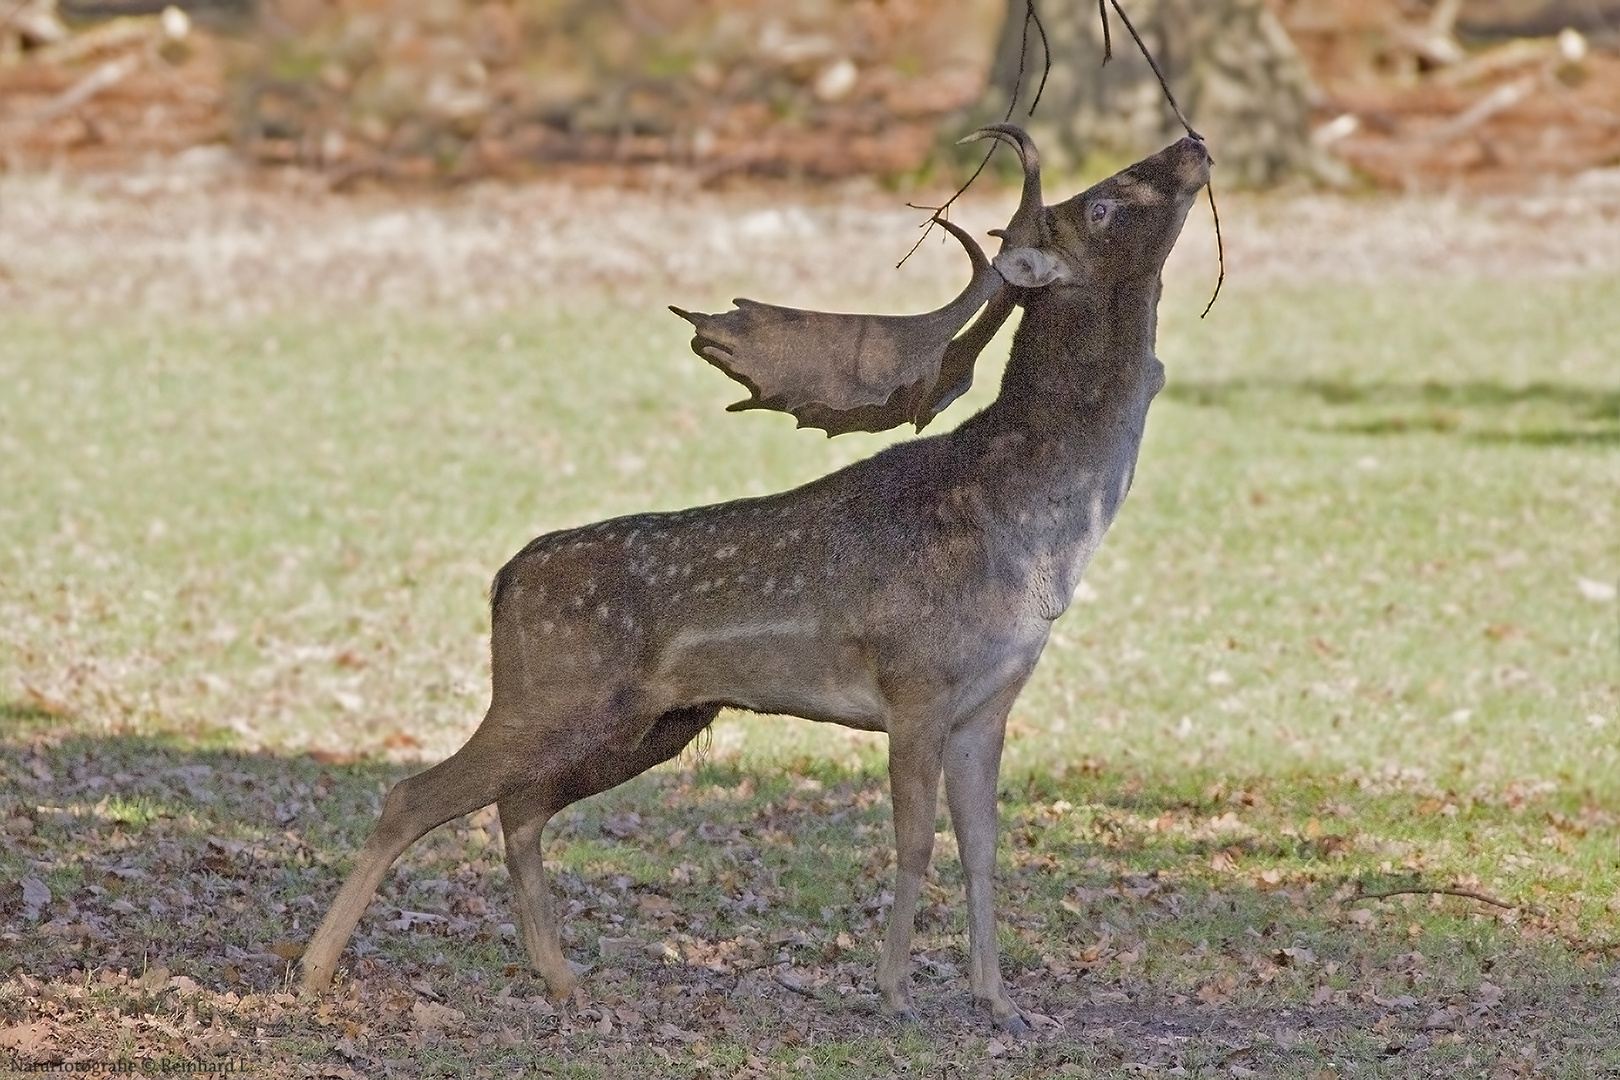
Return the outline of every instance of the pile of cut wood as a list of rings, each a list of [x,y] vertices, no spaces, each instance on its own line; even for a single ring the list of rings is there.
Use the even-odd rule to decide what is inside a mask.
[[[1549,178],[1620,167],[1620,2],[1610,0],[1478,0],[1273,0],[1286,29],[1305,55],[1322,94],[1316,105],[1315,141],[1378,185],[1408,190],[1470,189],[1523,190]]]
[[[681,169],[703,182],[730,175],[895,176],[926,168],[941,136],[980,95],[1007,0],[556,0],[516,4],[445,0],[265,0],[233,26],[193,24],[232,0],[179,0],[183,6],[152,10],[161,0],[61,0],[98,6],[57,10],[56,0],[0,0],[0,164],[13,168],[116,169],[189,151],[192,159],[297,166],[339,186],[363,180],[452,182],[563,169],[605,171],[626,180],[653,166]],[[1319,93],[1313,107],[1316,142],[1360,176],[1390,187],[1520,189],[1543,179],[1620,166],[1620,0],[1266,0],[1306,58]]]
[[[462,0],[387,0],[380,4],[311,5],[301,0],[267,0],[267,20],[283,32],[263,36],[258,61],[240,82],[241,145],[256,160],[311,165],[343,180],[364,176],[461,179],[555,167],[676,165],[708,178],[737,173],[830,177],[904,172],[926,160],[942,115],[967,103],[979,89],[999,4],[982,0],[865,0],[835,4],[757,3],[750,0],[559,0],[541,5],[476,4]]]
[[[23,0],[7,14],[0,7],[0,161],[10,168],[36,168],[60,165],[93,169],[120,168],[149,157],[168,157],[223,143],[227,140],[225,59],[218,37],[194,31],[191,17],[179,7],[165,7],[160,12],[69,24],[59,14],[54,0]]]

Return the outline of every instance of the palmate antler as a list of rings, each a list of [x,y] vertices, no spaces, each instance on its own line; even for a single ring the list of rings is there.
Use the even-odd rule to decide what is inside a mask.
[[[1016,306],[1016,292],[968,233],[947,220],[937,221],[961,243],[972,264],[972,278],[962,293],[941,309],[918,315],[877,315],[817,312],[737,299],[733,310],[716,316],[670,308],[694,326],[693,351],[748,388],[750,397],[728,407],[732,411],[767,409],[793,414],[801,427],[814,427],[835,435],[856,431],[878,432],[909,422],[919,431],[971,386],[974,362]],[[965,138],[1000,138],[1017,148],[1026,174],[1022,200],[1007,228],[993,233],[1003,238],[1003,257],[1011,248],[1033,248],[1041,241],[1041,191],[1038,154],[1025,132],[1011,125],[993,125]],[[982,314],[965,333],[958,334],[982,307]]]
[[[956,334],[980,308],[1004,291],[1006,283],[971,236],[953,224],[941,222],[963,246],[973,264],[972,280],[959,296],[939,310],[917,315],[872,315],[806,311],[737,298],[734,310],[713,316],[670,308],[696,328],[692,350],[749,389],[751,397],[730,406],[730,410],[769,409],[793,414],[802,427],[816,427],[834,435],[855,431],[882,431],[910,421],[920,430],[934,415],[936,403],[956,397],[960,390],[939,385]],[[981,343],[965,363],[968,378]],[[953,356],[952,372],[962,367],[962,357]]]

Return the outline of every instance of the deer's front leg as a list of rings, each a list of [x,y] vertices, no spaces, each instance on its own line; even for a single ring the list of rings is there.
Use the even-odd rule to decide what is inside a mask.
[[[897,869],[893,903],[883,951],[877,970],[877,983],[886,1008],[898,1017],[916,1019],[910,985],[910,955],[915,916],[922,880],[932,856],[942,749],[939,740],[927,732],[920,737],[891,732],[889,766],[896,844]]]
[[[1024,680],[1019,682],[1003,691],[952,732],[945,748],[944,763],[948,806],[957,840],[966,884],[970,954],[970,984],[975,1000],[989,1008],[997,1028],[1020,1035],[1030,1030],[1023,1015],[1006,992],[1001,979],[994,902],[994,876],[998,835],[997,785],[1007,714]]]

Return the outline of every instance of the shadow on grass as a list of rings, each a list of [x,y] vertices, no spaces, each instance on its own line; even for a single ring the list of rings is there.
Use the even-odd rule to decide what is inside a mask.
[[[1240,411],[1266,411],[1324,432],[1378,436],[1421,434],[1454,435],[1475,441],[1543,446],[1620,445],[1620,391],[1549,382],[1536,382],[1520,386],[1485,380],[1454,382],[1361,382],[1344,379],[1239,378],[1230,380],[1174,381],[1165,390],[1170,399],[1193,405]],[[1299,402],[1314,403],[1325,411],[1314,415],[1296,411]]]
[[[1144,1061],[1174,1034],[1183,1054],[1230,1055],[1224,1032],[1314,1028],[1321,1038],[1269,1049],[1283,1075],[1325,1047],[1378,1060],[1429,1015],[1473,994],[1486,970],[1516,998],[1468,1033],[1510,1052],[1529,1021],[1592,1026],[1610,1020],[1577,957],[1551,937],[1522,937],[1494,914],[1463,902],[1354,905],[1352,883],[1389,880],[1384,825],[1418,815],[1415,798],[1362,799],[1345,819],[1351,788],[1281,777],[1232,788],[1205,776],[1159,777],[1110,771],[1004,779],[999,905],[1005,971],[1021,1004],[1069,1025],[1032,1052],[1045,1068]],[[593,964],[583,994],[627,1012],[533,1012],[543,986],[527,970],[493,813],[475,814],[434,831],[407,852],[385,883],[342,961],[356,988],[342,1006],[354,1024],[421,1035],[438,1014],[420,1002],[453,1002],[470,1032],[523,1031],[528,1045],[566,1056],[647,1039],[657,1017],[683,1033],[666,1038],[673,1053],[700,1036],[716,1045],[780,1045],[854,1045],[890,1028],[874,1006],[872,972],[893,885],[892,831],[882,774],[864,769],[758,767],[694,756],[561,813],[548,831],[547,858],[569,958]],[[33,1021],[51,994],[104,985],[107,1026],[168,1008],[159,992],[221,995],[212,1006],[235,1018],[296,983],[294,959],[335,893],[390,784],[420,766],[318,761],[301,754],[247,753],[175,737],[89,734],[29,703],[0,703],[0,916],[8,973],[0,982],[0,1027]],[[982,1051],[986,1025],[960,975],[966,961],[960,868],[944,840],[918,916],[920,1055],[938,1039]],[[287,998],[278,1008],[276,1059],[309,1060],[331,1053],[330,1019]],[[517,1048],[468,1038],[456,1053],[486,1063],[505,1062]],[[1424,812],[1436,829],[1474,830],[1483,823]],[[1398,1012],[1375,1045],[1361,1046],[1375,1021]],[[1117,1032],[1100,1043],[1086,1033],[1100,1024]],[[821,1075],[868,1076],[854,1066]]]

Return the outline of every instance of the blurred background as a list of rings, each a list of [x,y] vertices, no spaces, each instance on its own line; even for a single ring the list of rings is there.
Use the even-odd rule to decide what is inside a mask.
[[[561,171],[627,179],[650,168],[685,171],[704,184],[758,176],[821,179],[868,175],[902,185],[948,180],[962,167],[940,150],[971,124],[1006,116],[1023,56],[1026,76],[1014,119],[1023,119],[1042,73],[1041,33],[1026,26],[1026,0],[185,0],[0,0],[0,141],[6,170],[118,170],[156,158],[312,171],[337,188],[370,183],[442,184]],[[1266,186],[1290,180],[1434,191],[1458,186],[1499,191],[1620,164],[1620,3],[1615,0],[1136,0],[1126,6],[1195,124],[1212,139],[1226,186]],[[1101,67],[1103,35],[1094,4],[1049,2],[1038,6],[1053,65],[1032,125],[1051,164],[1102,172],[1163,142],[1175,129],[1152,75],[1115,18],[1113,64]]]

